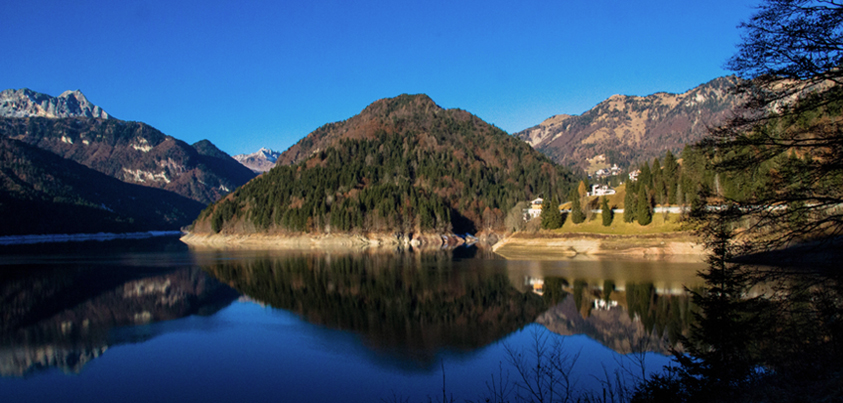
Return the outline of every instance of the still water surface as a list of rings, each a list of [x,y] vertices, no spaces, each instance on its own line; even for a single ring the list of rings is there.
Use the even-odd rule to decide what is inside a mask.
[[[606,373],[622,373],[627,377],[639,376],[641,361],[649,373],[669,363],[666,350],[686,328],[693,308],[682,287],[697,287],[699,264],[600,260],[508,261],[470,247],[452,251],[387,253],[228,251],[191,250],[174,238],[160,239],[3,247],[0,251],[0,388],[4,401],[114,401],[213,401],[217,402],[270,401],[359,402],[441,400],[443,383],[449,397],[482,401],[491,375],[517,379],[517,371],[507,362],[508,350],[531,352],[536,336],[560,343],[565,354],[579,355],[571,370],[577,391],[585,393],[599,389]]]

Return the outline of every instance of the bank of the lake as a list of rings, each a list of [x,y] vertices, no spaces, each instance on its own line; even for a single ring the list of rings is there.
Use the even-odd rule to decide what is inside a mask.
[[[623,235],[584,233],[564,233],[544,231],[532,234],[521,232],[510,235],[493,246],[493,251],[509,260],[540,260],[579,256],[618,256],[640,258],[659,258],[680,259],[684,261],[703,261],[705,249],[691,232],[680,232],[649,234]]]
[[[416,234],[409,236],[379,233],[361,234],[338,233],[332,234],[267,234],[263,233],[247,234],[212,234],[188,233],[181,237],[181,241],[192,246],[219,248],[250,249],[327,248],[350,248],[361,249],[371,247],[397,247],[401,246],[428,247],[457,246],[465,243],[465,239],[453,234]]]

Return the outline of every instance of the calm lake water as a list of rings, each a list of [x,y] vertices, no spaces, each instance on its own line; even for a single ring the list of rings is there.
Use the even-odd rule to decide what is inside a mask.
[[[78,401],[125,402],[211,401],[226,402],[301,401],[325,402],[436,401],[442,398],[443,374],[446,393],[457,400],[482,400],[492,375],[517,380],[518,370],[509,363],[509,352],[534,352],[536,337],[558,347],[561,353],[575,358],[569,369],[578,394],[598,390],[606,374],[621,374],[630,381],[643,372],[657,371],[670,362],[667,349],[687,327],[692,307],[682,288],[701,284],[695,273],[705,267],[701,264],[604,260],[508,261],[474,248],[435,252],[343,253],[192,250],[173,237],[142,240],[8,246],[0,248],[0,392],[6,402]]]

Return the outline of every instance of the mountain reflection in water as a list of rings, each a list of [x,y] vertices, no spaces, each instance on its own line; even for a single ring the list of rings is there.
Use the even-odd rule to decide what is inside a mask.
[[[262,401],[280,390],[306,400],[333,401],[349,393],[338,389],[356,388],[347,401],[375,401],[388,397],[390,389],[422,397],[441,388],[443,366],[447,370],[449,386],[461,400],[482,393],[491,371],[507,365],[506,345],[526,352],[533,332],[546,328],[572,351],[583,351],[576,370],[584,391],[605,368],[626,360],[628,354],[649,351],[650,372],[657,370],[670,359],[664,355],[668,345],[687,330],[691,307],[682,287],[695,287],[698,266],[674,263],[615,261],[508,261],[473,248],[429,252],[407,251],[374,252],[193,250],[166,242],[162,244],[94,244],[79,252],[74,249],[3,253],[0,269],[0,387],[21,399],[41,393],[40,383],[57,385],[53,398],[92,386],[107,375],[120,391],[142,391],[149,382],[172,385],[159,396],[184,389],[184,394],[240,402],[238,393],[222,399],[219,392],[232,389]],[[230,380],[240,387],[214,383],[214,390],[198,380]],[[118,401],[118,395],[102,395],[103,401]],[[308,395],[316,387],[325,399]],[[68,378],[60,372],[79,374]]]
[[[321,254],[304,252],[204,264],[199,264],[213,276],[254,300],[273,307],[295,312],[308,322],[360,334],[367,345],[375,349],[396,353],[418,361],[424,367],[435,367],[437,352],[446,349],[470,351],[487,345],[532,322],[547,307],[542,298],[532,293],[519,292],[510,281],[504,267],[485,269],[481,266],[457,268],[449,251],[422,253]]]
[[[122,326],[140,325],[186,317],[193,314],[210,315],[229,304],[238,297],[237,293],[213,279],[198,268],[143,267],[127,271],[125,259],[120,265],[113,262],[58,264],[54,268],[48,261],[41,264],[2,267],[0,271],[0,305],[2,316],[0,323],[0,376],[21,376],[55,366],[68,373],[78,373],[87,363],[101,355],[112,345],[138,341],[151,336],[125,330],[117,334],[113,330]]]

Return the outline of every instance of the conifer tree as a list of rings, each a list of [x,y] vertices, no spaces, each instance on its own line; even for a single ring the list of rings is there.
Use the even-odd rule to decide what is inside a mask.
[[[647,194],[649,189],[643,186],[639,189],[637,203],[636,219],[640,225],[647,225],[651,223],[652,219],[652,213],[650,209],[650,205],[649,198]]]
[[[637,199],[636,194],[634,190],[633,182],[629,181],[626,186],[626,193],[624,199],[624,205],[623,222],[630,223],[635,221],[636,212],[637,208]]]
[[[564,222],[560,211],[559,210],[559,205],[554,196],[548,203],[542,205],[541,224],[542,229],[549,229],[551,230],[560,228]]]
[[[571,221],[575,224],[581,223],[585,221],[585,216],[583,213],[578,192],[575,191],[571,193],[570,197],[572,205],[571,208]]]
[[[602,222],[603,226],[610,226],[613,220],[613,213],[609,205],[607,197],[603,196],[602,199],[602,207],[601,205],[602,213]]]

